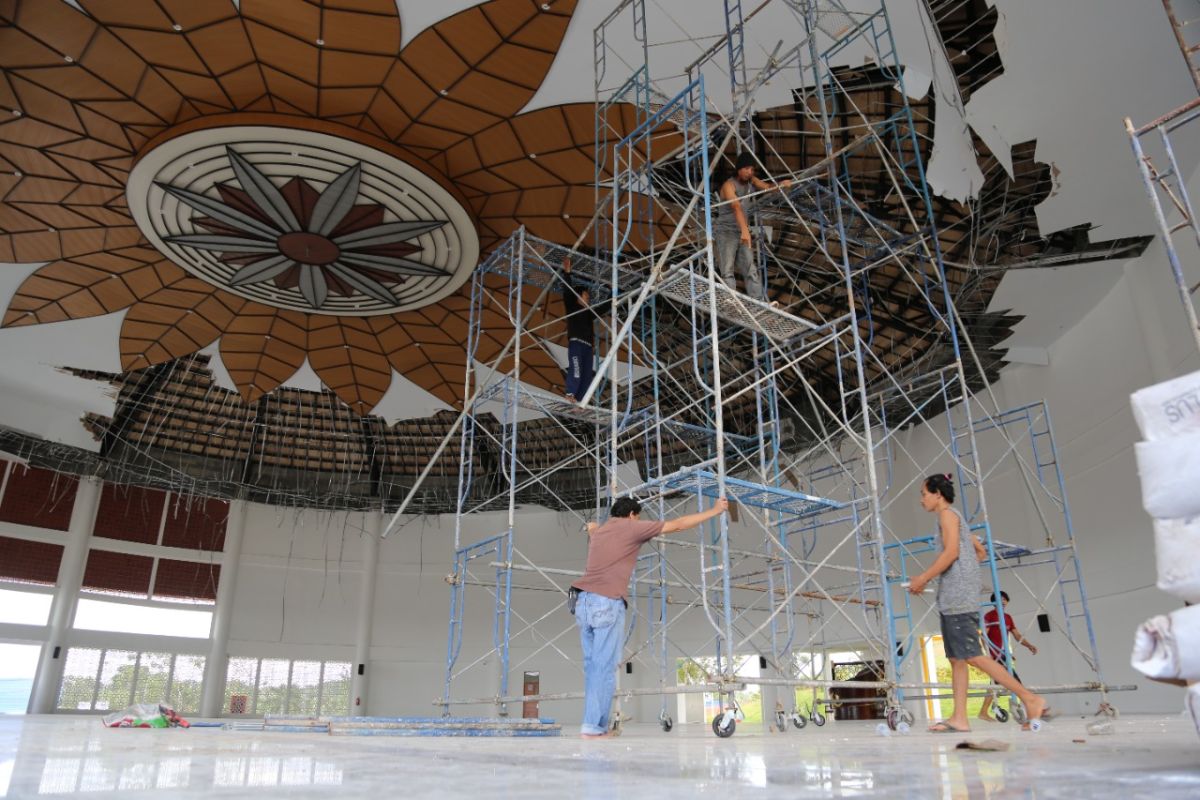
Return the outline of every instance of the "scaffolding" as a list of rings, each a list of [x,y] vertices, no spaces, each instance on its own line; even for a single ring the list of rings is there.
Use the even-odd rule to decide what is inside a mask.
[[[887,520],[894,503],[907,504],[926,473],[956,471],[969,524],[986,546],[992,589],[1004,570],[1053,568],[1051,584],[1022,580],[1046,615],[1055,593],[1063,600],[1055,625],[1083,656],[1089,678],[1037,691],[1101,692],[1116,690],[1103,682],[1055,444],[1044,404],[1002,411],[993,396],[975,398],[967,374],[987,380],[951,297],[923,165],[924,146],[909,109],[886,8],[859,14],[832,2],[781,1],[796,31],[755,70],[748,63],[744,33],[768,3],[745,15],[738,0],[724,0],[725,35],[671,83],[654,80],[645,2],[626,0],[595,30],[597,206],[591,248],[565,247],[517,231],[473,275],[465,407],[430,463],[457,439],[459,475],[445,679],[437,707],[490,706],[503,717],[510,703],[578,699],[583,692],[512,693],[509,674],[549,652],[574,662],[561,643],[576,630],[561,609],[576,571],[543,565],[523,546],[517,509],[530,495],[588,483],[591,492],[557,499],[584,526],[619,496],[633,496],[664,518],[707,508],[721,496],[734,508],[688,536],[659,537],[639,556],[630,587],[624,660],[657,671],[658,686],[618,689],[617,697],[659,696],[661,727],[671,730],[670,697],[703,691],[720,697],[712,731],[730,737],[741,715],[736,694],[748,681],[771,690],[776,730],[818,720],[838,688],[876,689],[890,725],[912,720],[908,702],[950,687],[912,677],[912,643],[929,613],[904,591],[909,559],[928,549],[932,539],[894,530]],[[786,303],[749,297],[722,280],[715,260],[723,205],[716,197],[718,164],[741,151],[780,164],[752,114],[756,93],[770,80],[791,80],[808,135],[820,138],[824,156],[789,171],[787,180],[743,198],[753,215],[755,269],[791,280]],[[598,338],[602,361],[588,390],[575,403],[528,377],[526,361],[554,358],[563,320],[549,311],[549,297],[574,289],[561,279],[568,258],[574,283],[609,301]],[[993,536],[984,485],[998,461],[1015,465],[1045,526],[1044,547],[1007,545]],[[878,281],[899,282],[935,321],[921,348],[890,349],[877,339]],[[856,107],[837,60],[861,49],[901,100],[883,112]],[[873,680],[838,681],[804,654],[832,648],[861,652],[863,662],[880,664]],[[868,153],[882,165],[891,223],[864,201],[852,164]],[[944,413],[950,426],[933,454],[906,451],[899,432]],[[642,57],[627,79],[612,78],[614,27],[631,24]],[[801,271],[778,262],[764,233],[785,228],[814,254]],[[475,363],[479,336],[498,314],[516,333],[490,366]],[[465,541],[463,522],[475,511],[506,509],[506,526],[478,541]],[[473,595],[490,605],[491,639],[467,633]],[[705,84],[715,65],[729,76],[730,101],[715,102]],[[496,690],[486,696],[458,691],[490,669]],[[612,125],[616,104],[634,107],[634,125],[619,131]],[[693,665],[703,679],[677,686],[678,663]],[[769,674],[746,680],[739,668],[756,657]],[[950,366],[930,367],[931,353],[948,353]],[[812,692],[807,713],[799,692]]]
[[[1127,116],[1124,122],[1146,191],[1152,206],[1160,237],[1165,249],[1194,343],[1200,351],[1200,329],[1194,297],[1200,289],[1200,282],[1189,287],[1179,250],[1178,233],[1200,245],[1200,222],[1196,217],[1186,185],[1189,170],[1180,168],[1172,140],[1172,135],[1200,117],[1200,96],[1137,128]],[[1200,19],[1182,19],[1175,11],[1172,0],[1162,0],[1177,43],[1186,62],[1193,85],[1200,95],[1200,63],[1196,60],[1200,49],[1200,39],[1194,29],[1190,30]],[[1162,147],[1157,164],[1148,150],[1155,138]]]

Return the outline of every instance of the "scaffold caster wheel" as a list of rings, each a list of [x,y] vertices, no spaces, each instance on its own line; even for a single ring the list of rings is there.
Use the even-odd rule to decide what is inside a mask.
[[[994,708],[994,717],[997,722],[1004,723],[1008,721],[1009,717],[1008,711],[997,705]]]
[[[664,733],[665,732],[670,732],[673,727],[673,721],[670,716],[666,716],[660,720],[660,725]]]
[[[1014,700],[1010,705],[1011,717],[1019,724],[1024,725],[1028,720],[1027,714],[1022,704]]]
[[[898,716],[898,710],[894,708],[891,708],[887,710],[885,718],[887,726],[891,731],[895,731],[897,729],[897,725],[899,721]]]
[[[911,726],[915,721],[914,715],[906,708],[900,708],[898,716],[899,722]]]
[[[797,712],[792,714],[791,719],[792,725],[797,729],[802,729],[806,727],[808,720],[803,714]]]
[[[814,711],[811,716],[811,721],[819,727],[823,726],[826,722],[826,717],[819,711]]]
[[[786,732],[787,728],[787,715],[781,711],[776,713],[776,729],[780,732]]]
[[[720,738],[728,738],[732,736],[736,729],[736,722],[731,712],[724,712],[714,717],[712,724],[712,728],[715,735]]]

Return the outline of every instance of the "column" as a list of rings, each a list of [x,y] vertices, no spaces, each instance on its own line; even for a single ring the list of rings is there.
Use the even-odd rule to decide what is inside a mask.
[[[352,667],[351,716],[368,716],[369,666],[379,546],[380,541],[386,522],[382,511],[377,511],[367,517],[361,548],[362,571],[355,643],[355,657]]]
[[[222,713],[228,662],[228,645],[248,503],[242,499],[231,500],[226,528],[220,576],[210,638],[210,648],[205,662],[200,715],[204,717],[216,717]]]
[[[97,478],[85,477],[79,480],[49,615],[49,632],[41,652],[28,709],[31,714],[54,713],[65,664],[68,636],[73,620],[81,588],[101,491],[102,482]]]

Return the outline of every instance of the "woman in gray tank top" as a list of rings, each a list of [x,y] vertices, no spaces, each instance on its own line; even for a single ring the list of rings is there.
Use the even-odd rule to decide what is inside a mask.
[[[909,592],[919,595],[933,578],[938,577],[937,606],[940,613],[943,644],[952,668],[953,711],[951,717],[930,727],[930,733],[966,732],[971,729],[966,709],[970,667],[974,666],[1018,697],[1025,708],[1029,721],[1021,727],[1026,730],[1038,730],[1046,705],[1045,700],[1027,689],[1002,666],[983,652],[979,635],[979,616],[982,586],[979,562],[987,557],[986,550],[972,534],[964,516],[952,506],[955,490],[949,474],[926,477],[921,488],[921,505],[924,510],[937,515],[942,549],[932,565],[910,581]]]

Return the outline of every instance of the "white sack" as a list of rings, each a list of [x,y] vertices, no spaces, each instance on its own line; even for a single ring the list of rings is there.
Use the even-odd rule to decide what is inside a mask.
[[[1137,628],[1131,659],[1132,666],[1140,672],[1152,678],[1200,680],[1200,605],[1177,610],[1168,615],[1153,617]]]
[[[1155,519],[1176,519],[1200,516],[1200,432],[1153,442],[1137,442],[1135,451],[1145,510]]]
[[[1131,395],[1131,402],[1135,419],[1144,438],[1150,442],[1190,433],[1200,433],[1200,371],[1178,378],[1139,390]]]
[[[1189,687],[1186,697],[1185,706],[1190,715],[1198,733],[1200,733],[1200,683]]]
[[[1154,520],[1156,560],[1158,576],[1157,585],[1159,589],[1190,603],[1200,603],[1200,516],[1189,519],[1163,520]]]

